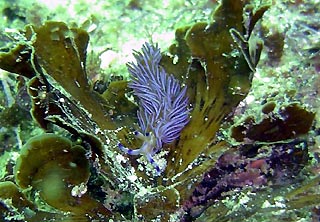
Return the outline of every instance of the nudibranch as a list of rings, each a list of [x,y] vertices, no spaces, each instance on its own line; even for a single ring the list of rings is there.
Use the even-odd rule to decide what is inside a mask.
[[[131,62],[127,63],[128,70],[131,75],[131,80],[128,85],[133,91],[138,101],[139,108],[137,114],[139,122],[140,131],[135,132],[135,136],[143,141],[142,146],[138,149],[130,149],[125,147],[119,142],[119,149],[130,155],[144,155],[147,159],[155,168],[158,174],[163,170],[158,165],[153,159],[153,155],[160,151],[163,145],[171,143],[179,137],[182,130],[189,121],[189,113],[187,91],[187,86],[181,86],[179,81],[172,75],[167,74],[165,70],[160,66],[161,54],[159,47],[146,43],[142,46],[142,52],[135,51],[133,55],[136,59],[136,63]]]

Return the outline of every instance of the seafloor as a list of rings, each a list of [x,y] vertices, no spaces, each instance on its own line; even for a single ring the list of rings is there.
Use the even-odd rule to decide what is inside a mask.
[[[45,221],[214,221],[218,222],[291,221],[320,221],[320,138],[319,134],[320,76],[320,0],[178,0],[174,1],[126,0],[61,0],[51,1],[1,0],[0,43],[0,221],[34,222]],[[143,44],[148,51],[141,52]],[[140,151],[131,151],[141,146]]]

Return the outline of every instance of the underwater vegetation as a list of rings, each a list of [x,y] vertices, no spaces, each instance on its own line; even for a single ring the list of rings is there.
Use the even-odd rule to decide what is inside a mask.
[[[3,33],[0,51],[0,67],[7,77],[2,79],[2,97],[7,99],[7,105],[1,105],[0,119],[1,127],[17,129],[18,141],[12,141],[11,137],[2,132],[2,143],[7,145],[0,148],[0,221],[7,221],[192,221],[245,221],[253,215],[259,222],[281,214],[284,222],[301,207],[307,209],[307,215],[319,216],[319,181],[317,163],[316,138],[319,130],[316,126],[316,111],[295,99],[278,102],[276,95],[265,94],[265,101],[254,113],[243,112],[262,53],[265,38],[269,49],[278,50],[276,54],[269,52],[269,64],[275,66],[281,62],[284,37],[276,31],[268,38],[261,34],[269,31],[262,25],[263,17],[272,8],[272,4],[254,4],[254,1],[222,0],[207,19],[175,30],[175,39],[168,49],[162,49],[154,42],[146,42],[142,48],[132,52],[135,60],[127,63],[129,78],[123,77],[115,78],[106,83],[104,79],[93,80],[87,57],[89,33],[83,29],[57,21],[26,25],[24,29]],[[22,135],[23,130],[39,127],[37,133]],[[131,1],[130,6],[140,11],[139,1]],[[17,92],[14,98],[10,93],[12,84]],[[275,37],[277,41],[275,47],[271,42]],[[271,217],[266,219],[266,212]]]

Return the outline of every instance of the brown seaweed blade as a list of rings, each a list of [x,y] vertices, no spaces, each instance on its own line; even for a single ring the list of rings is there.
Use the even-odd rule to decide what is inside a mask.
[[[48,22],[40,27],[27,26],[26,31],[26,36],[31,39],[35,34],[35,40],[33,44],[35,61],[38,65],[37,73],[44,79],[49,82],[51,86],[59,90],[63,89],[65,93],[64,94],[78,102],[80,106],[91,114],[94,121],[99,124],[100,129],[114,129],[115,127],[107,114],[107,110],[102,106],[98,97],[91,89],[84,69],[85,59],[85,51],[89,38],[87,33],[80,29],[69,29],[64,23],[58,22]]]
[[[170,151],[166,176],[171,179],[171,183],[182,182],[177,188],[180,192],[182,200],[187,196],[186,185],[191,185],[201,177],[202,173],[207,171],[215,162],[221,153],[228,148],[224,143],[214,144],[215,135],[219,128],[222,120],[227,115],[245,98],[251,87],[251,82],[257,58],[251,58],[249,42],[249,36],[243,37],[248,32],[243,25],[243,9],[246,4],[242,1],[236,1],[224,0],[214,13],[212,20],[209,24],[205,22],[199,22],[192,26],[177,30],[176,35],[176,44],[170,47],[170,52],[175,61],[165,57],[162,62],[168,73],[173,73],[185,83],[188,87],[188,95],[192,105],[191,120],[183,131],[178,142],[170,146]],[[236,31],[243,40],[242,44],[238,44],[230,33],[231,29]],[[254,48],[256,50],[255,55],[259,56],[261,49],[260,45]],[[193,182],[187,179],[193,177]],[[203,156],[202,160],[197,158]],[[253,21],[254,25],[257,20]]]
[[[164,60],[164,66],[171,72],[175,73],[175,69],[180,69],[177,73],[183,75],[185,83],[188,87],[188,92],[192,106],[191,121],[182,133],[179,143],[172,147],[171,157],[175,160],[169,163],[169,168],[168,176],[171,177],[177,173],[182,171],[203,152],[207,149],[214,149],[212,145],[217,131],[223,118],[245,97],[251,86],[251,80],[253,71],[230,33],[231,28],[245,35],[246,31],[243,25],[243,11],[244,3],[241,1],[229,1],[225,0],[215,12],[211,24],[204,23],[206,22],[197,23],[188,29],[180,29],[176,36],[178,37],[176,45],[170,48],[173,56],[178,58],[178,62],[174,65],[168,61]],[[181,68],[185,68],[188,63],[187,70],[181,71]],[[249,49],[249,44],[245,46]]]
[[[111,118],[110,113],[116,113],[112,111],[118,108],[114,106],[116,97],[107,96],[111,101],[110,103],[92,90],[85,71],[85,65],[86,49],[89,38],[87,33],[80,29],[75,28],[71,29],[61,22],[47,22],[42,26],[38,27],[30,26],[26,26],[26,32],[19,32],[20,40],[12,43],[13,47],[0,53],[0,67],[10,72],[16,73],[25,77],[31,79],[28,84],[28,91],[32,99],[33,106],[31,111],[35,120],[39,123],[42,128],[48,129],[48,123],[53,123],[62,127],[74,134],[81,134],[91,141],[96,140],[96,136],[104,143],[107,139],[102,131],[115,129],[116,125]]]
[[[96,92],[92,91],[85,70],[85,65],[86,49],[89,38],[87,33],[80,29],[75,28],[71,29],[61,22],[47,22],[42,26],[38,27],[32,26],[26,26],[26,31],[19,33],[21,40],[14,42],[12,48],[0,52],[0,68],[30,78],[38,78],[37,82],[40,83],[42,88],[35,93],[43,97],[38,105],[42,107],[46,106],[45,101],[47,96],[55,90],[57,90],[70,100],[74,101],[80,109],[86,110],[88,116],[91,116],[93,121],[96,122],[101,130],[111,129],[115,129],[116,126],[111,119],[110,110],[116,109],[113,105],[109,105],[108,101],[100,97]],[[57,115],[57,109],[56,112],[37,113],[33,112],[34,116],[43,128],[47,128],[46,124],[45,117],[52,115]],[[63,116],[63,110],[59,111]]]
[[[106,216],[112,213],[104,207],[102,203],[90,196],[89,192],[81,193],[77,193],[76,187],[87,184],[90,175],[89,164],[84,147],[74,144],[66,138],[53,134],[43,134],[32,138],[22,147],[19,157],[15,166],[15,179],[17,183],[22,189],[31,188],[35,191],[38,191],[41,198],[48,204],[56,209],[76,215],[87,215],[94,216],[100,213]]]

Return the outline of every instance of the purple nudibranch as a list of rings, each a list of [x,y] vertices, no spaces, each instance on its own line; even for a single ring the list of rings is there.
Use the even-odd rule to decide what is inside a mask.
[[[177,79],[172,75],[168,75],[164,69],[160,66],[161,54],[159,47],[146,43],[142,46],[142,52],[134,52],[136,63],[131,62],[127,63],[128,70],[131,75],[131,80],[127,86],[133,90],[135,96],[139,99],[138,102],[139,109],[137,113],[141,132],[135,132],[135,136],[143,141],[142,146],[138,149],[133,150],[125,147],[119,142],[119,149],[130,155],[145,155],[148,160],[155,168],[158,174],[163,170],[158,165],[154,160],[152,156],[160,150],[164,144],[169,144],[178,138],[182,130],[189,121],[189,117],[188,98],[186,92],[186,86],[182,87]]]

